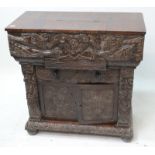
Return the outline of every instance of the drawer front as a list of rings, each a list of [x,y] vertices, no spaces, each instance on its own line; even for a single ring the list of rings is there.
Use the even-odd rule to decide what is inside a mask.
[[[105,71],[92,71],[84,70],[86,71],[74,70],[69,70],[51,69],[47,69],[43,67],[37,67],[36,70],[36,74],[38,79],[41,80],[51,81],[55,83],[71,83],[78,84],[85,83],[89,84],[94,83],[117,83],[119,80],[119,70],[117,69],[108,69]]]

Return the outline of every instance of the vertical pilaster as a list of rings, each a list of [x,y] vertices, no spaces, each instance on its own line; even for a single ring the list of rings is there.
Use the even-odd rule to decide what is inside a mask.
[[[122,68],[120,71],[120,75],[119,88],[119,92],[118,109],[118,119],[117,126],[124,127],[129,127],[131,123],[131,106],[132,92],[133,82],[134,68]]]
[[[38,91],[37,84],[35,69],[36,68],[32,65],[28,64],[22,64],[21,67],[22,67],[22,71],[24,76],[25,85],[26,87],[26,91],[27,103],[29,111],[30,119],[40,119],[41,117],[41,113],[39,103]]]

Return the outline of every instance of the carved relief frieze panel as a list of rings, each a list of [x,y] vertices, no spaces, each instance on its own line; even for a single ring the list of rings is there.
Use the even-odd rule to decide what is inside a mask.
[[[55,62],[73,61],[84,60],[95,62],[106,61],[132,61],[139,62],[142,58],[142,54],[144,37],[140,35],[119,35],[115,34],[95,33],[71,33],[73,34],[67,33],[22,33],[18,34],[8,34],[11,54],[15,57],[26,58],[38,58],[49,57]]]

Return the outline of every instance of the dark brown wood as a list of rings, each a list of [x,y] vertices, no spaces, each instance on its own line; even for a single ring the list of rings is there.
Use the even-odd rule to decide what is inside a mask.
[[[10,52],[13,57],[21,64],[26,86],[27,101],[28,105],[30,118],[26,125],[26,130],[31,134],[35,134],[40,130],[60,132],[70,132],[84,134],[96,134],[103,135],[118,136],[128,140],[132,138],[133,134],[132,129],[132,107],[131,105],[134,69],[139,64],[143,57],[143,49],[145,30],[144,22],[141,13],[98,13],[40,12],[26,12],[15,21],[7,27]]]
[[[73,120],[77,121],[78,119],[77,112],[76,97],[74,87],[76,86],[68,84],[61,83],[63,84],[46,81],[41,81],[40,83],[39,81],[40,89],[40,100],[42,108],[42,110],[41,108],[44,117],[56,120]]]
[[[40,120],[41,116],[40,105],[39,107],[38,92],[37,80],[36,78],[35,67],[33,65],[27,64],[22,64],[21,67],[22,67],[22,71],[24,76],[25,85],[26,87],[26,91],[27,103],[29,111],[30,119],[33,119]]]
[[[141,61],[142,57],[143,45],[144,39],[144,35],[132,35],[110,34],[100,33],[90,34],[80,32],[82,33],[24,33],[8,34],[10,47],[11,55],[18,59],[21,58],[21,59],[32,59],[32,63],[34,63],[35,59],[40,59],[44,60],[43,64],[47,68],[58,68],[69,69],[72,67],[78,69],[90,70],[94,69],[105,70],[106,66],[114,63],[119,66],[136,66]]]
[[[118,120],[117,125],[120,126],[129,127],[130,125],[130,120],[129,122],[131,115],[131,103],[132,95],[133,79],[134,69],[130,68],[122,68],[121,70],[120,68],[120,73],[119,90],[119,99],[118,103],[119,101],[118,112]]]
[[[81,84],[79,85],[80,93],[78,102],[79,116],[79,120],[80,124],[91,124],[89,125],[95,124],[114,123],[116,123],[117,119],[117,114],[116,116],[117,108],[117,97],[116,93],[118,92],[117,87],[117,85],[111,84],[106,84],[102,83],[96,84],[91,83],[87,84]]]
[[[55,12],[27,11],[21,16],[7,27],[6,30],[10,32],[48,32],[63,31],[68,32],[83,31],[91,31],[91,32],[95,31],[123,33],[129,33],[144,34],[145,32],[145,28],[143,18],[141,13],[131,13],[103,12],[71,12]]]

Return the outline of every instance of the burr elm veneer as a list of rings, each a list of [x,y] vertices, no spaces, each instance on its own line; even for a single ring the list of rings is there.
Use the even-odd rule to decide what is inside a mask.
[[[132,111],[131,105],[134,69],[142,60],[145,29],[143,18],[140,13],[94,13],[89,12],[85,13],[71,12],[31,12],[27,11],[21,16],[7,27],[8,36],[10,51],[11,55],[20,63],[24,77],[26,88],[27,103],[30,117],[26,125],[26,129],[29,133],[34,134],[40,130],[58,132],[67,132],[85,134],[93,134],[114,136],[118,136],[127,140],[131,139],[133,134],[132,127]]]

